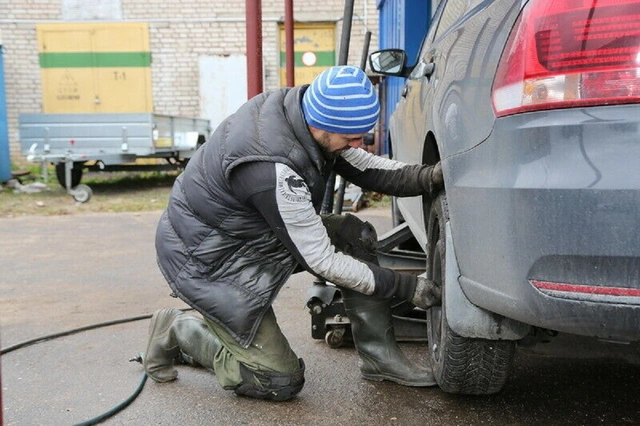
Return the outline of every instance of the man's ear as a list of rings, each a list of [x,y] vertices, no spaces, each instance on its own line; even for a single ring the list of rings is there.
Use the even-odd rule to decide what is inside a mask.
[[[325,132],[326,133],[330,133],[324,130],[320,129],[319,129],[310,125],[308,125],[309,130],[312,136],[316,142],[319,142],[323,140]]]

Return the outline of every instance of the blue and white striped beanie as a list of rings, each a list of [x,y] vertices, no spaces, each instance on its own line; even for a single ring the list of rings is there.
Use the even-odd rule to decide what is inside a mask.
[[[359,68],[351,66],[335,66],[324,71],[316,77],[303,95],[302,103],[303,113],[308,124],[319,129],[334,133],[347,134],[359,134],[366,133],[373,128],[378,119],[380,108],[377,95],[371,82],[364,72]]]

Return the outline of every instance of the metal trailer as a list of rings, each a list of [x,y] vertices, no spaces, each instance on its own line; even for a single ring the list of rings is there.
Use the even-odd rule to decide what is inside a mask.
[[[76,201],[85,202],[89,200],[92,194],[91,187],[79,183],[84,169],[95,171],[110,171],[175,170],[183,167],[199,146],[205,142],[211,130],[207,119],[177,117],[147,113],[92,113],[62,114],[30,113],[19,115],[19,134],[22,154],[27,157],[28,161],[41,163],[44,177],[47,181],[47,166],[50,162],[56,166],[56,176],[59,182]],[[148,164],[140,164],[139,159],[164,159],[164,163]]]

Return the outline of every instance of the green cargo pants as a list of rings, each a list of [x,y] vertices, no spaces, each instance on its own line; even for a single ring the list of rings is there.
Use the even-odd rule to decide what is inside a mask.
[[[242,348],[222,327],[207,319],[205,321],[211,331],[220,340],[222,347],[215,356],[213,368],[220,385],[225,389],[233,389],[243,381],[240,374],[240,363],[244,364],[250,371],[261,371],[285,373],[293,372],[301,367],[297,356],[291,348],[288,341],[281,330],[271,307],[264,316],[253,341],[248,348]],[[376,257],[377,236],[374,228],[369,224],[352,215],[332,215],[323,215],[322,219],[329,237],[338,250],[368,261],[375,261]]]
[[[291,348],[286,338],[281,331],[272,308],[270,308],[265,315],[250,346],[246,349],[241,346],[221,327],[212,321],[205,318],[206,325],[220,341],[223,347],[215,355],[213,368],[218,381],[224,389],[233,389],[243,381],[240,372],[240,363],[244,364],[249,370],[256,371],[279,372],[292,372],[300,368],[299,360]]]

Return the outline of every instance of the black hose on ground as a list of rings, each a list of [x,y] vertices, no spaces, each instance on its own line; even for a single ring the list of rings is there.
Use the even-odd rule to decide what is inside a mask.
[[[4,355],[13,351],[36,344],[62,337],[72,335],[81,332],[99,328],[114,325],[151,318],[152,315],[143,315],[134,317],[104,322],[77,328],[29,340],[8,347],[0,350],[0,355]]]
[[[141,392],[146,382],[148,376],[145,371],[142,375],[139,383],[133,394],[132,394],[125,400],[108,411],[102,414],[91,419],[85,421],[73,426],[85,426],[96,425],[119,412],[128,406]]]
[[[0,349],[0,356],[5,355],[19,349],[58,338],[75,334],[81,332],[95,329],[103,327],[115,325],[152,318],[152,314],[148,314],[139,316],[103,322],[73,329],[37,338],[32,339],[13,345],[6,348]],[[144,372],[137,387],[131,395],[126,399],[106,412],[98,416],[77,424],[76,426],[87,426],[97,424],[116,414],[128,406],[141,392],[147,380],[147,376]],[[180,309],[184,312],[193,310],[193,308]],[[134,358],[129,360],[141,361],[141,359]]]

